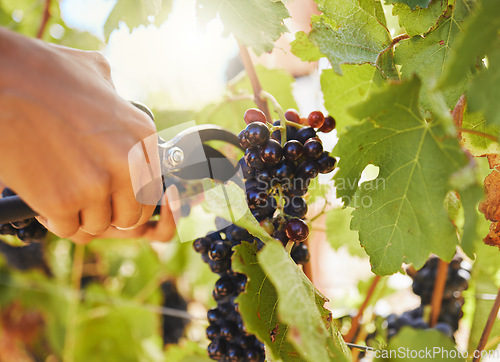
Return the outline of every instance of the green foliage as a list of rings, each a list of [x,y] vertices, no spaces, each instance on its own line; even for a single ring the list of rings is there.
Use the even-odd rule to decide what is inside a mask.
[[[333,249],[337,250],[342,247],[346,247],[349,253],[354,256],[365,257],[366,253],[360,244],[357,232],[350,230],[350,226],[351,214],[353,209],[349,207],[344,208],[339,208],[331,210],[327,213],[326,224],[326,233],[328,242]]]
[[[274,41],[278,39],[282,33],[287,31],[286,27],[283,23],[283,19],[288,18],[289,14],[284,4],[279,0],[235,0],[231,1],[221,0],[197,0],[198,6],[198,15],[205,22],[217,16],[220,18],[224,25],[226,34],[231,33],[244,44],[251,47],[258,54],[272,50]]]
[[[444,87],[450,87],[460,82],[471,68],[481,68],[480,63],[480,59],[498,46],[498,33],[500,30],[500,20],[498,16],[500,9],[500,4],[494,0],[482,0],[479,3],[475,12],[467,22],[463,26],[464,35],[457,41],[455,53],[452,56],[446,72],[441,84]]]
[[[380,53],[386,49],[391,43],[391,37],[386,27],[379,22],[372,12],[367,11],[367,3],[363,2],[363,7],[357,2],[353,0],[337,1],[317,0],[318,7],[323,13],[319,16],[315,16],[312,20],[312,29],[308,37],[311,44],[307,44],[302,33],[299,41],[291,45],[299,46],[297,52],[292,48],[296,55],[302,55],[306,61],[312,59],[306,53],[305,49],[319,49],[329,60],[336,73],[342,74],[341,64],[367,64],[377,65]],[[373,2],[372,6],[376,7],[377,2]],[[362,28],[358,24],[363,24]]]
[[[409,6],[403,3],[396,3],[393,7],[392,15],[397,15],[399,18],[399,25],[403,28],[409,36],[413,36],[426,34],[427,32],[436,28],[441,17],[446,12],[448,5],[448,0],[432,0],[427,8],[423,8],[411,9]]]
[[[449,361],[464,361],[450,339],[440,332],[431,329],[427,330],[416,330],[409,327],[403,327],[401,331],[394,337],[390,341],[386,350],[380,351],[380,357],[374,360],[378,362],[384,361],[389,362],[394,362],[413,361],[418,360],[423,361],[435,359],[446,362]]]
[[[300,354],[287,338],[289,331],[289,326],[281,320],[276,312],[276,307],[279,302],[276,289],[260,265],[257,258],[257,247],[255,243],[251,244],[244,242],[234,248],[235,252],[232,257],[233,269],[238,272],[243,273],[250,276],[246,286],[245,292],[240,294],[237,299],[239,309],[249,333],[256,335],[266,346],[273,359],[294,360],[303,360]]]
[[[332,321],[331,313],[322,306],[328,300],[319,293],[311,282],[298,268],[278,241],[270,241],[258,255],[258,260],[266,274],[275,287],[278,295],[277,312],[281,320],[289,325],[289,338],[303,357],[307,356],[308,361],[346,361],[350,360],[347,349],[343,340]]]
[[[141,25],[148,25],[152,23],[158,26],[162,24],[167,18],[172,8],[173,0],[118,0],[111,12],[104,26],[104,33],[106,41],[109,40],[112,31],[119,28],[120,22],[124,22],[128,27],[131,30]],[[152,22],[150,17],[154,17],[154,21]]]
[[[427,8],[429,4],[432,0],[386,0],[387,5],[388,4],[405,4],[408,6],[413,10],[418,10],[418,7],[423,8]]]
[[[495,49],[488,54],[488,59],[489,65],[488,69],[482,72],[473,79],[470,87],[467,92],[470,110],[473,112],[478,111],[484,111],[485,118],[489,124],[500,126],[500,106],[498,102],[500,95],[500,89],[498,85],[500,81],[500,40],[495,42]]]
[[[244,75],[229,86],[230,93],[223,100],[205,107],[195,114],[194,118],[199,125],[204,123],[215,124],[233,131],[237,134],[244,128],[243,115],[248,108],[255,108],[256,106],[253,101],[252,88],[248,76]],[[262,66],[256,66],[256,71],[263,88],[275,97],[284,109],[291,108],[298,108],[292,94],[292,87],[294,82],[294,78],[281,69],[268,69]],[[276,113],[272,111],[272,107],[270,107],[273,116],[276,120],[278,117]],[[172,121],[179,122],[178,118]]]
[[[416,74],[422,79],[424,87],[422,89],[421,100],[425,108],[430,108],[431,101],[429,98],[428,89],[434,87],[439,78],[444,75],[443,70],[449,59],[455,51],[457,38],[460,36],[462,23],[468,16],[471,8],[468,0],[457,0],[453,7],[448,8],[447,13],[442,17],[436,29],[427,34],[423,37],[419,36],[415,36],[407,40],[401,41],[398,45],[395,52],[394,59],[396,63],[401,65],[401,71],[403,79],[410,79]],[[443,90],[443,95],[448,107],[452,109],[461,94],[463,94],[466,88],[466,82],[465,79],[453,87]]]
[[[367,99],[370,93],[379,89],[384,86],[383,78],[380,71],[372,65],[365,64],[363,65],[341,65],[342,76],[338,75],[332,70],[324,70],[321,75],[321,86],[323,93],[326,108],[329,114],[333,116],[336,121],[337,127],[339,131],[347,125],[353,122],[356,118],[351,115],[348,110],[350,107]]]
[[[371,258],[372,270],[377,274],[391,274],[399,270],[402,262],[413,263],[417,269],[422,266],[432,252],[449,261],[454,254],[457,241],[454,229],[442,205],[448,189],[446,183],[449,177],[466,163],[457,141],[452,139],[443,139],[444,134],[440,122],[424,120],[418,107],[418,97],[421,82],[416,78],[410,81],[391,86],[381,92],[374,94],[364,103],[353,108],[353,114],[364,121],[346,129],[332,153],[340,157],[339,171],[335,176],[337,193],[347,205],[355,207],[351,227],[359,232],[360,241]],[[362,171],[370,163],[380,168],[380,175],[374,180],[365,182],[358,189],[358,183]]]
[[[469,152],[475,157],[491,154],[500,153],[499,143],[480,135],[463,132],[462,135],[462,141]],[[490,135],[494,137],[498,137],[500,130],[499,126],[487,125],[484,117],[481,112],[472,113],[465,111],[461,128],[472,130]]]

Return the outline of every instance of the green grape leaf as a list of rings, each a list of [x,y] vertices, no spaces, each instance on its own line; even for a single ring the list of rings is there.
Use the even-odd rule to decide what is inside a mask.
[[[425,34],[436,27],[441,16],[446,12],[448,4],[448,0],[432,0],[427,8],[420,8],[413,10],[407,5],[403,3],[396,3],[393,7],[392,14],[398,17],[400,26],[405,29],[406,33],[410,36],[422,35]]]
[[[462,132],[462,141],[467,149],[472,155],[477,157],[489,154],[500,154],[500,145],[496,142],[483,136],[466,132]],[[481,112],[472,113],[465,111],[462,123],[462,128],[484,133],[492,136],[498,138],[500,132],[500,128],[497,126],[491,126],[486,124],[484,116]]]
[[[115,29],[118,29],[120,22],[124,22],[128,27],[131,30],[141,25],[148,25],[153,23],[158,26],[162,24],[167,18],[172,9],[173,0],[118,0],[109,15],[104,26],[104,33],[106,41],[108,41],[111,34]],[[150,21],[152,16],[154,17],[154,21]]]
[[[379,70],[375,67],[368,64],[363,65],[341,65],[342,77],[329,69],[322,71],[321,78],[321,87],[323,92],[325,107],[330,115],[336,120],[336,127],[339,131],[357,119],[348,112],[348,108],[367,99],[371,92],[381,88],[384,84],[383,78]]]
[[[473,79],[467,92],[468,104],[470,111],[474,112],[482,110],[484,114],[487,124],[500,126],[500,104],[498,100],[500,96],[500,88],[498,85],[500,82],[500,38],[496,43],[496,48],[488,54],[489,68],[480,73]]]
[[[421,84],[418,77],[400,84],[393,84],[381,92],[374,94],[365,102],[354,107],[351,113],[364,121],[360,124],[347,127],[333,151],[334,156],[340,156],[339,170],[334,177],[338,197],[342,197],[345,204],[356,208],[350,228],[359,231],[360,242],[370,257],[373,272],[380,275],[391,274],[401,269],[401,263],[413,263],[417,269],[423,265],[431,252],[449,261],[453,257],[458,239],[444,207],[444,200],[449,188],[446,184],[451,175],[465,165],[465,157],[456,139],[446,138],[440,122],[424,120],[419,110],[418,99]],[[361,173],[369,163],[379,167],[378,178],[363,183],[358,187]]]
[[[386,4],[405,4],[411,8],[411,9],[416,11],[417,7],[422,8],[427,8],[431,0],[385,0]]]
[[[342,247],[346,247],[350,255],[361,257],[366,257],[366,253],[361,246],[359,241],[358,232],[350,230],[350,226],[351,216],[353,209],[349,207],[344,208],[339,208],[331,210],[327,213],[326,222],[326,233],[328,242],[333,249],[337,250]]]
[[[338,74],[342,74],[341,64],[362,64],[366,63],[376,65],[380,54],[391,44],[392,39],[386,27],[372,14],[368,12],[355,0],[335,1],[317,0],[318,8],[322,11],[322,15],[313,17],[312,24],[312,29],[309,35],[309,39],[329,60],[333,68]],[[300,46],[298,55],[308,54]],[[362,28],[358,24],[363,24]]]
[[[323,57],[323,55],[317,45],[311,41],[306,32],[300,31],[295,34],[295,40],[291,44],[291,48],[293,53],[303,61],[316,61]]]
[[[236,38],[244,44],[250,47],[258,54],[272,50],[273,44],[287,29],[283,22],[284,19],[289,17],[289,13],[282,1],[276,0],[197,0],[198,14],[202,20],[207,21],[218,15],[224,25],[226,35],[232,33]]]
[[[267,351],[270,353],[274,360],[303,360],[296,348],[288,341],[287,336],[290,327],[279,318],[276,308],[279,302],[277,292],[271,281],[266,275],[258,261],[257,256],[258,251],[256,243],[252,244],[244,242],[234,248],[234,253],[232,257],[232,267],[235,271],[246,274],[248,278],[245,291],[238,296],[236,300],[240,312],[248,332],[257,336],[259,340],[265,343]]]
[[[470,7],[467,0],[456,0],[455,5],[449,8],[445,16],[442,17],[436,29],[430,32],[423,37],[417,36],[411,38],[400,42],[396,48],[394,58],[396,64],[401,64],[401,71],[403,79],[408,79],[412,77],[416,74],[421,78],[424,83],[422,88],[421,101],[425,108],[430,108],[431,100],[427,99],[433,95],[428,94],[428,89],[433,88],[443,72],[448,60],[455,51],[456,40],[461,33],[461,24],[468,15],[470,11]],[[452,109],[460,96],[465,90],[466,84],[465,80],[453,87],[442,90],[442,92],[448,108]]]
[[[433,329],[421,330],[415,329],[405,326],[400,330],[398,334],[391,339],[386,350],[376,351],[376,357],[373,361],[380,362],[384,361],[389,362],[399,362],[420,360],[421,361],[429,361],[434,359],[445,362],[453,361],[453,362],[466,360],[460,357],[460,353],[456,348],[452,340],[439,331]]]
[[[380,0],[359,0],[359,4],[361,8],[376,18],[383,26],[387,27],[387,24],[385,15],[382,4]]]
[[[500,18],[498,15],[500,12],[500,3],[496,0],[481,0],[471,17],[462,27],[464,32],[457,42],[454,53],[451,57],[444,76],[440,83],[441,87],[451,87],[463,80],[469,70],[478,66],[478,60],[490,51],[498,38],[498,33],[500,30]]]
[[[267,244],[257,256],[261,266],[276,289],[278,295],[277,312],[280,319],[289,325],[288,338],[301,354],[311,361],[350,361],[350,355],[342,338],[332,321],[331,313],[323,307],[326,300],[297,266],[286,252],[281,244],[277,240]]]

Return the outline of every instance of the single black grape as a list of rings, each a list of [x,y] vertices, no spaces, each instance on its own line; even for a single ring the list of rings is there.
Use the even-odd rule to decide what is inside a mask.
[[[324,174],[328,173],[334,170],[335,168],[336,163],[336,159],[332,157],[329,156],[328,152],[323,152],[321,156],[316,161],[318,165],[319,173]]]
[[[333,117],[331,116],[326,116],[323,124],[319,129],[319,131],[323,133],[328,133],[335,129],[336,123]]]
[[[252,168],[256,169],[260,169],[264,168],[265,165],[260,156],[259,149],[257,148],[251,148],[246,150],[244,158],[247,165]]]
[[[321,141],[317,139],[313,138],[306,141],[304,145],[304,155],[309,159],[313,159],[313,160],[317,159],[322,155],[323,151],[323,147]]]
[[[268,128],[264,123],[259,122],[255,122],[248,125],[245,130],[244,135],[249,144],[254,147],[261,145],[268,140],[270,136],[270,132]]]
[[[221,360],[225,357],[226,353],[226,342],[222,339],[219,338],[212,341],[207,348],[207,351],[210,358],[216,360]]]
[[[287,203],[285,204],[284,211],[287,215],[299,218],[302,218],[307,214],[308,208],[306,201],[301,197],[299,196],[294,196],[290,198],[289,198]]]
[[[262,160],[267,166],[271,166],[277,164],[281,159],[283,154],[283,150],[279,142],[273,139],[268,139],[264,144],[260,146],[259,150],[260,156]]]
[[[199,238],[195,240],[194,239],[193,246],[194,250],[199,253],[207,253],[209,248],[213,241],[208,238],[204,237],[203,238]]]
[[[209,340],[214,340],[218,338],[220,338],[220,328],[219,326],[215,324],[212,324],[208,326],[206,330],[206,335]]]
[[[37,221],[35,219],[26,227],[18,229],[16,234],[18,238],[22,241],[27,242],[38,241],[44,238],[47,234],[47,229]]]
[[[237,287],[233,279],[230,277],[226,275],[227,276],[223,276],[215,283],[214,292],[222,297],[226,297],[231,295],[235,293],[237,289]]]
[[[304,153],[304,147],[302,143],[296,140],[289,140],[291,141],[286,142],[283,149],[283,153],[285,158],[291,161],[297,161]]]
[[[290,181],[293,177],[295,173],[295,166],[292,161],[284,160],[279,163],[272,169],[273,177],[277,182],[282,183],[285,181],[290,182],[292,181]]]
[[[220,240],[219,240],[212,243],[209,248],[208,255],[211,260],[216,261],[220,261],[226,257],[227,256],[228,256],[231,251],[231,243],[226,241]]]
[[[224,258],[224,259],[217,261],[211,260],[211,258],[208,262],[208,264],[212,272],[217,274],[221,274],[229,271],[231,267],[231,259],[229,258]]]
[[[233,362],[235,362],[242,361],[243,355],[244,357],[244,352],[239,346],[232,344],[228,347],[227,351],[227,355],[228,361]]]
[[[287,235],[290,240],[298,243],[306,240],[309,234],[309,229],[307,225],[303,220],[299,219],[290,219],[285,226],[285,230]]]
[[[310,259],[310,255],[309,251],[308,246],[303,243],[298,244],[294,245],[291,251],[291,256],[295,263],[300,264],[306,264]]]
[[[263,206],[265,206],[269,198],[268,194],[264,191],[256,188],[252,188],[254,189],[247,190],[247,202],[250,209],[254,209]]]
[[[238,329],[236,324],[232,322],[226,322],[220,325],[220,332],[221,338],[225,339],[225,340],[229,341],[235,337],[238,333]]]
[[[298,130],[295,135],[295,138],[303,144],[305,144],[305,143],[308,139],[316,137],[316,133],[314,129],[311,127],[305,127]]]
[[[212,324],[219,322],[219,321],[222,317],[222,314],[218,308],[214,308],[207,311],[207,320]]]
[[[317,162],[312,160],[305,160],[297,167],[296,176],[296,178],[306,180],[310,180],[318,176],[319,172],[319,166]]]

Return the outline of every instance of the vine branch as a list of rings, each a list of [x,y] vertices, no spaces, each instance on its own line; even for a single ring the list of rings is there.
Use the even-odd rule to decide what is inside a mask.
[[[371,298],[374,293],[377,286],[381,279],[382,276],[376,275],[372,281],[364,300],[356,316],[352,319],[352,323],[350,328],[344,339],[347,342],[353,342],[355,336],[359,326],[359,322],[363,315],[364,311],[368,305]]]
[[[431,309],[430,324],[429,322],[431,328],[437,323],[440,312],[448,271],[448,263],[440,259],[439,259],[437,272],[436,279],[434,284],[434,288],[431,301]]]
[[[272,123],[272,119],[270,113],[267,102],[261,98],[262,87],[258,78],[256,71],[249,53],[247,48],[238,41],[239,50],[242,61],[246,71],[251,83],[254,95],[254,100],[259,109],[264,112],[269,122]]]
[[[500,307],[500,288],[499,290],[489,315],[484,329],[477,347],[476,352],[478,357],[474,357],[473,362],[479,362],[481,359],[481,353],[485,347],[492,329],[493,325],[496,320]]]
[[[45,0],[44,4],[44,8],[42,16],[42,20],[37,33],[36,37],[40,40],[43,36],[45,31],[49,20],[50,20],[51,14],[50,12],[51,0]]]

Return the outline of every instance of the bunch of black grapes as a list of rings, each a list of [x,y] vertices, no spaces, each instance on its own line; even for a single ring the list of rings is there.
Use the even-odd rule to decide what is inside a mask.
[[[306,264],[309,260],[308,246],[303,243],[309,235],[309,230],[304,218],[308,209],[306,201],[303,197],[307,192],[310,181],[321,173],[329,173],[335,168],[336,160],[325,152],[314,128],[325,133],[332,131],[336,127],[333,117],[324,117],[321,112],[312,112],[306,120],[300,118],[296,110],[287,110],[285,117],[290,124],[286,126],[287,141],[281,147],[280,121],[275,122],[272,126],[266,122],[266,116],[258,109],[249,109],[243,117],[248,126],[239,134],[240,145],[245,149],[245,155],[239,162],[245,184],[248,205],[254,216],[268,233],[285,245],[292,241],[291,257],[298,264]],[[233,247],[243,241],[256,243],[258,249],[264,246],[261,240],[250,235],[247,230],[235,225],[220,228],[216,219],[216,225],[219,231],[210,233],[206,236],[195,240],[193,246],[214,273],[220,276],[214,287],[213,296],[218,306],[207,313],[209,324],[206,333],[211,342],[207,348],[209,356],[213,359],[221,361],[263,361],[265,357],[264,345],[254,336],[247,332],[238,310],[238,306],[233,300],[246,289],[247,276],[233,271],[231,267],[231,258]]]
[[[280,121],[274,122],[272,133],[263,113],[254,109],[246,111],[245,120],[248,125],[238,136],[241,145],[245,150],[245,155],[239,162],[245,182],[248,205],[254,216],[259,222],[270,225],[272,236],[279,240],[285,245],[290,241],[295,242],[296,247],[306,240],[309,234],[309,230],[304,218],[308,210],[307,202],[303,197],[307,192],[311,180],[317,177],[319,173],[328,173],[334,170],[336,162],[323,148],[322,142],[316,135],[315,127],[326,134],[335,128],[335,120],[331,117],[324,117],[322,113],[318,111],[311,112],[307,119],[309,126],[300,125],[301,120],[296,110],[289,110],[284,114],[287,120],[286,133],[286,142],[281,143],[281,136]],[[305,248],[301,247],[302,251],[298,252],[302,256],[306,256]],[[279,207],[279,215],[274,216]],[[307,260],[300,260],[301,264]]]
[[[47,229],[42,225],[34,218],[31,218],[23,220],[5,224],[0,224],[0,235],[13,235],[17,236],[20,240],[27,243],[35,241],[39,241],[44,238],[47,234]],[[11,189],[5,188],[1,193],[2,198],[14,196],[16,195]]]
[[[468,288],[468,281],[470,278],[470,273],[463,265],[461,258],[455,257],[450,263],[448,269],[446,282],[438,321],[433,328],[440,331],[451,338],[458,328],[460,319],[463,316],[462,307],[464,303],[462,292]],[[392,314],[387,317],[388,331],[388,339],[396,334],[402,326],[408,326],[419,329],[427,329],[429,326],[424,317],[425,306],[430,305],[437,273],[439,259],[432,256],[420,270],[412,275],[413,281],[412,288],[414,293],[421,297],[421,305],[417,308],[413,310],[405,312],[399,316]]]

